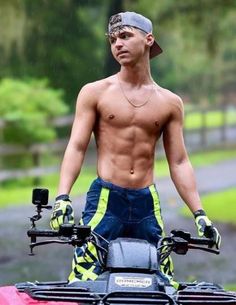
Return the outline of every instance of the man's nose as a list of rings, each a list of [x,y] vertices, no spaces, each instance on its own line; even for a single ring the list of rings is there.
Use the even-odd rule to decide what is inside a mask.
[[[123,45],[123,43],[122,39],[118,38],[117,38],[115,43],[115,47],[118,49],[120,49]]]

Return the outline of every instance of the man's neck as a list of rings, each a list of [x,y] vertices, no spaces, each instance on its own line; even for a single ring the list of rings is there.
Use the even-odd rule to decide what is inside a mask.
[[[121,68],[119,74],[119,78],[125,82],[128,82],[133,84],[136,85],[149,84],[147,83],[153,82],[150,70],[150,66],[148,65],[142,65],[130,66],[126,65],[128,66],[121,66]]]

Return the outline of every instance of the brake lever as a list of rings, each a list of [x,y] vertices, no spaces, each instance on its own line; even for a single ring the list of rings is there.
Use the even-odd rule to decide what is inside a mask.
[[[217,255],[221,254],[220,253],[220,250],[213,249],[211,248],[207,248],[203,247],[190,244],[188,246],[189,249],[197,249],[207,252],[213,253]]]
[[[30,251],[29,255],[32,256],[34,256],[35,255],[33,251],[34,248],[38,246],[49,244],[55,243],[60,244],[69,244],[72,242],[69,240],[45,240],[47,241],[43,241],[30,243],[29,248],[30,246]]]
[[[171,231],[172,237],[173,239],[177,238],[181,238],[185,240],[190,244],[199,245],[203,245],[208,246],[208,248],[212,249],[212,248],[215,244],[213,240],[211,238],[197,237],[192,237],[190,233],[185,231],[177,230],[173,230]],[[201,249],[206,249],[204,248],[198,248]]]

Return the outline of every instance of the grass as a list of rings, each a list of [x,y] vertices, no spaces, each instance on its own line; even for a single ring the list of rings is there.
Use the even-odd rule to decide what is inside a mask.
[[[59,174],[54,174],[42,177],[40,185],[34,186],[30,183],[25,183],[25,181],[21,182],[16,182],[9,184],[4,187],[0,187],[1,196],[0,199],[0,208],[12,205],[27,204],[31,201],[32,197],[31,196],[33,187],[37,187],[48,188],[49,190],[49,200],[53,200],[57,194],[57,187],[59,178]],[[88,167],[82,171],[80,176],[74,185],[71,194],[71,196],[85,193],[88,189],[91,182],[96,175],[95,169],[94,169]]]
[[[229,223],[236,225],[236,217],[235,219],[236,211],[236,188],[232,188],[225,191],[209,194],[201,197],[203,204],[205,210],[208,215],[210,215],[211,220]],[[185,206],[181,211],[182,214],[187,217],[192,217],[191,213],[189,211]]]
[[[230,291],[236,291],[236,283],[234,284],[229,284],[224,286],[224,289]]]
[[[187,113],[186,111],[185,118],[185,128],[188,129],[198,129],[202,127],[203,123],[203,114],[200,112],[193,112]],[[224,120],[223,115],[221,111],[208,111],[210,112],[206,112],[204,116],[206,127],[219,127],[223,125],[224,124]],[[236,124],[236,113],[235,109],[233,109],[226,112],[226,121],[227,125]]]
[[[215,164],[218,162],[230,159],[235,159],[236,157],[236,149],[231,149],[229,150],[221,150],[207,151],[199,153],[194,153],[189,156],[189,157],[194,168],[209,165]],[[155,163],[155,174],[157,177],[161,177],[169,175],[169,171],[167,162],[165,158],[158,160]]]

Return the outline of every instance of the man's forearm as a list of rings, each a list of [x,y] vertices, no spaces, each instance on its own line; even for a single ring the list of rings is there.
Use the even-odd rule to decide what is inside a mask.
[[[58,195],[63,194],[69,194],[74,183],[78,176],[79,176],[83,161],[84,157],[84,153],[72,148],[68,147],[67,148],[62,162],[60,174],[60,178],[58,190]]]
[[[200,209],[202,209],[202,206],[199,194],[197,190],[196,181],[193,169],[191,163],[187,160],[175,165],[172,165],[170,168],[171,177],[179,194],[183,200],[188,206],[191,211],[194,212]]]

